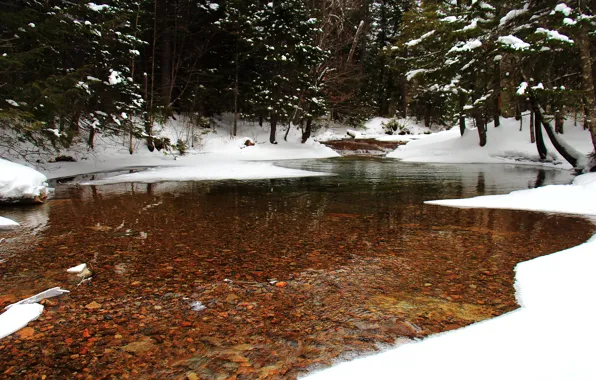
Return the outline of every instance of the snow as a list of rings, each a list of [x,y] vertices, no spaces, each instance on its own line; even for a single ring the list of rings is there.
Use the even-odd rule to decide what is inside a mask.
[[[523,115],[523,130],[519,132],[519,122],[512,119],[503,119],[500,127],[496,128],[489,126],[487,134],[488,142],[485,147],[480,147],[478,143],[478,135],[476,129],[466,129],[464,136],[460,136],[459,128],[455,128],[430,135],[422,135],[418,140],[413,141],[391,153],[386,157],[397,158],[409,162],[456,163],[506,163],[520,165],[554,166],[563,169],[572,169],[571,165],[559,156],[545,134],[544,140],[548,150],[547,162],[541,162],[535,144],[530,143],[529,128],[529,115]],[[593,149],[589,132],[584,130],[581,126],[574,127],[571,119],[565,122],[565,133],[560,137],[580,152],[588,155]],[[472,126],[472,121],[468,121],[468,125]]]
[[[425,203],[447,206],[467,208],[472,207],[478,208],[511,209],[577,214],[582,215],[596,215],[596,204],[593,200],[596,190],[596,173],[589,173],[578,177],[569,185],[556,185],[546,186],[534,189],[517,191],[504,195],[483,196],[466,199],[461,199],[430,201]],[[553,202],[554,198],[558,201]]]
[[[105,10],[110,9],[110,6],[105,4],[98,5],[94,3],[88,3],[87,5],[89,9],[90,9],[96,12],[101,12]]]
[[[528,87],[529,86],[527,82],[521,82],[516,92],[519,95],[523,95],[525,94]]]
[[[153,168],[139,172],[114,176],[99,180],[82,183],[82,185],[99,185],[134,182],[139,183],[152,183],[170,181],[221,180],[226,179],[246,180],[255,179],[290,178],[298,177],[323,176],[330,174],[293,169],[279,167],[267,162],[245,162],[239,161],[223,162],[217,161],[204,166],[165,167],[157,168]]]
[[[88,266],[84,263],[73,267],[72,267],[68,269],[67,270],[68,273],[76,273],[74,274],[82,273],[87,267]]]
[[[9,305],[4,308],[7,310],[13,308],[19,305],[34,304],[43,300],[43,299],[55,297],[65,294],[70,292],[67,290],[62,289],[59,287],[56,287],[49,289],[30,297],[13,304]]]
[[[457,21],[459,19],[455,16],[448,16],[441,19],[439,21],[446,22],[452,23]]]
[[[565,16],[570,16],[573,10],[568,6],[564,3],[559,3],[561,4],[557,4],[553,12],[550,13],[553,14],[556,12],[559,12],[563,14]]]
[[[512,20],[517,17],[527,12],[527,6],[523,9],[518,9],[509,11],[505,16],[500,19],[499,27],[503,27],[504,26]]]
[[[449,52],[455,52],[470,51],[482,46],[482,42],[478,39],[473,39],[463,43],[459,43],[452,47]]]
[[[587,242],[573,248],[518,264],[515,269],[516,279],[515,285],[516,297],[521,308],[498,317],[460,329],[435,335],[420,341],[399,345],[384,352],[337,365],[306,377],[312,380],[337,379],[390,379],[394,378],[417,379],[515,379],[533,380],[556,379],[596,379],[596,367],[591,348],[596,338],[596,328],[593,322],[596,306],[593,300],[593,291],[596,287],[596,278],[593,274],[596,266],[596,236]],[[596,222],[596,172],[579,176],[569,185],[555,185],[528,190],[516,191],[506,195],[487,196],[456,200],[429,201],[425,203],[445,206],[514,209],[585,215]],[[426,152],[426,156],[418,155],[419,160],[433,159],[433,150],[457,154],[456,147],[463,148],[465,144],[455,145],[449,131],[423,140],[413,151]],[[491,162],[490,151],[484,150],[484,161],[472,151],[462,153],[483,162]],[[513,142],[502,137],[500,143],[504,146]],[[572,131],[569,137],[582,135],[577,131]],[[441,156],[449,162],[449,154]],[[510,127],[506,134],[514,134]],[[489,137],[495,134],[491,128]],[[583,138],[589,142],[589,135]]]
[[[527,43],[517,37],[516,37],[512,35],[507,35],[509,36],[501,36],[498,38],[498,42],[511,48],[517,50],[524,50],[529,48],[530,44]]]
[[[19,226],[19,223],[16,222],[10,219],[0,216],[0,230],[4,229],[8,229]]]
[[[406,77],[407,81],[411,81],[413,78],[419,74],[424,73],[430,71],[426,69],[415,69],[410,71],[409,70],[406,74]]]
[[[109,76],[108,81],[110,85],[115,85],[120,83],[124,80],[123,79],[120,72],[113,70],[112,70]]]
[[[31,304],[16,305],[0,315],[0,339],[6,337],[26,326],[29,322],[38,318],[41,314],[45,306],[35,303]]]
[[[557,31],[543,28],[537,28],[535,33],[540,34],[544,34],[546,35],[548,40],[555,40],[572,44],[575,42],[567,36],[562,34]]]
[[[0,339],[10,335],[24,327],[30,322],[38,318],[41,314],[43,312],[44,306],[38,303],[36,303],[46,298],[56,297],[69,292],[58,287],[55,287],[23,300],[5,307],[5,312],[0,315]]]
[[[6,102],[11,105],[15,107],[19,107],[21,105],[15,101],[11,99],[5,99]]]
[[[48,192],[47,179],[45,175],[31,168],[5,160],[0,158],[0,189],[0,202],[8,202],[24,200],[33,200],[46,197]]]
[[[407,42],[406,43],[405,45],[409,47],[415,46],[417,45],[425,39],[431,36],[435,33],[435,30],[433,30],[429,32],[422,35],[419,39],[415,39]]]

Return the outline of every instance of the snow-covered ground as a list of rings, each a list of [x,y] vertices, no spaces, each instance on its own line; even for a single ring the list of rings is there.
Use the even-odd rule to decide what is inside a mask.
[[[519,121],[512,119],[502,119],[502,125],[497,128],[489,126],[487,136],[488,142],[485,147],[480,147],[478,143],[478,132],[473,129],[468,129],[462,138],[457,127],[430,135],[422,135],[418,140],[413,141],[391,153],[387,157],[400,159],[409,162],[446,163],[510,163],[528,165],[553,166],[564,169],[571,169],[570,165],[556,152],[545,133],[544,140],[548,150],[548,163],[540,162],[536,146],[530,142],[529,131],[529,116],[526,115],[523,120],[523,130],[519,131]],[[575,126],[572,120],[568,120],[565,124],[565,131],[562,138],[581,152],[588,154],[593,150],[589,133],[581,125]]]
[[[129,154],[129,137],[124,135],[118,136],[106,136],[99,134],[95,136],[95,150],[87,149],[83,138],[70,148],[54,154],[27,155],[30,162],[19,161],[29,166],[39,159],[43,164],[35,164],[37,169],[51,179],[101,171],[112,171],[132,167],[171,167],[171,173],[167,174],[168,169],[159,169],[162,180],[176,180],[176,173],[180,174],[180,180],[269,178],[308,175],[308,172],[277,170],[260,165],[251,166],[253,161],[274,161],[296,159],[309,159],[338,157],[339,154],[319,142],[329,140],[348,138],[346,126],[328,123],[313,132],[313,137],[304,144],[301,143],[301,130],[293,125],[288,134],[287,141],[284,140],[285,126],[278,128],[277,144],[269,144],[269,124],[260,127],[255,123],[240,121],[236,138],[230,134],[232,120],[230,115],[225,115],[220,119],[214,119],[211,128],[191,128],[185,116],[179,115],[176,120],[169,120],[166,125],[155,128],[155,135],[166,137],[174,144],[179,140],[186,141],[188,148],[187,154],[179,156],[174,148],[172,154],[158,151],[149,152],[143,140],[133,139],[134,155]],[[383,125],[390,119],[374,118],[365,124],[363,128],[356,131],[359,138],[373,138],[381,140],[409,141],[420,137],[429,130],[412,121],[406,120],[399,121],[413,134],[402,136],[396,135],[392,136],[386,135]],[[77,162],[47,162],[60,155],[73,157]],[[236,171],[228,170],[231,165],[242,166],[242,176]],[[245,146],[246,141],[251,141],[255,146]],[[188,169],[174,169],[174,167],[184,167]],[[29,151],[34,151],[33,147],[27,147]],[[263,177],[265,170],[268,176]]]
[[[27,201],[43,200],[47,195],[48,190],[46,181],[48,180],[45,175],[29,167],[8,161],[0,158],[0,202]]]
[[[8,229],[19,226],[20,225],[16,222],[10,219],[0,216],[0,230],[4,229]]]
[[[54,154],[29,155],[30,161],[41,160],[43,164],[35,164],[37,169],[51,179],[103,171],[113,171],[131,167],[186,167],[198,171],[196,175],[189,176],[189,170],[172,169],[182,175],[182,180],[212,178],[203,171],[211,173],[218,171],[218,179],[248,178],[252,172],[256,178],[263,178],[263,165],[251,166],[252,161],[271,161],[291,159],[305,159],[338,157],[336,152],[312,139],[303,144],[300,143],[301,133],[298,128],[292,126],[287,141],[284,141],[285,128],[279,128],[277,135],[277,144],[269,144],[269,124],[259,127],[257,123],[240,122],[236,138],[230,135],[231,119],[227,114],[222,120],[214,120],[212,128],[191,128],[184,116],[178,116],[176,120],[171,120],[164,126],[154,128],[155,135],[169,138],[173,145],[179,140],[185,141],[188,147],[186,155],[180,156],[173,147],[171,152],[159,151],[149,152],[144,140],[133,139],[134,154],[129,154],[129,135],[114,136],[96,135],[94,150],[88,149],[83,139],[70,148]],[[228,170],[230,165],[241,164],[245,174],[241,177]],[[77,162],[47,162],[60,155],[73,157]],[[297,172],[292,173],[277,171],[282,177],[297,176]],[[245,146],[247,139],[256,145]],[[171,180],[177,179],[173,174],[166,177]],[[20,163],[32,165],[21,160]],[[32,147],[27,148],[32,151]]]

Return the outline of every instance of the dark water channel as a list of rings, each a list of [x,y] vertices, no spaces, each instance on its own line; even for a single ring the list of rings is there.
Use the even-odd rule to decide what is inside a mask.
[[[595,226],[580,218],[518,211],[454,209],[422,204],[426,200],[503,193],[538,185],[570,183],[570,172],[492,165],[421,165],[370,159],[334,159],[328,160],[283,162],[283,166],[336,173],[329,177],[277,180],[126,184],[84,188],[70,183],[56,184],[55,197],[45,205],[28,209],[2,209],[3,215],[23,223],[25,235],[0,231],[7,241],[0,245],[0,307],[56,285],[71,290],[71,294],[46,301],[45,313],[25,331],[0,340],[0,378],[217,379],[293,378],[335,359],[368,352],[402,338],[420,338],[433,333],[453,329],[515,309],[513,269],[516,263],[583,243],[592,235]],[[64,270],[85,261],[94,272],[92,279],[79,285],[80,280]]]

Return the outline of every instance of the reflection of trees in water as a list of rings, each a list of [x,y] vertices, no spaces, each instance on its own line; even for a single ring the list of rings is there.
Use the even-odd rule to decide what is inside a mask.
[[[340,254],[338,247],[344,246],[349,254],[430,250],[438,254],[442,251],[464,255],[477,250],[489,255],[506,255],[501,246],[522,246],[522,240],[516,241],[521,235],[530,240],[544,235],[549,228],[543,215],[519,212],[487,210],[458,210],[422,204],[426,200],[470,196],[499,191],[495,185],[499,179],[527,186],[529,178],[539,179],[542,183],[556,180],[556,171],[516,170],[504,168],[493,171],[481,166],[467,166],[459,171],[453,166],[405,166],[407,171],[396,173],[403,166],[366,160],[345,166],[325,163],[341,175],[334,177],[241,181],[213,181],[146,184],[126,184],[63,188],[60,194],[72,200],[51,206],[50,218],[55,228],[51,233],[58,234],[67,231],[81,235],[79,241],[89,245],[88,250],[106,250],[106,245],[146,255],[171,250],[174,255],[203,255],[224,258],[222,262],[237,268],[239,263],[287,257],[296,257],[297,263],[308,251],[321,250],[332,256]],[[133,238],[89,232],[88,228],[98,225],[113,229],[123,225],[122,230],[147,233],[149,237],[142,242]]]

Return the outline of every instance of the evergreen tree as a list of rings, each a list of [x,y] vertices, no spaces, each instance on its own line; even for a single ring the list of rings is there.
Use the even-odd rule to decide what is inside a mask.
[[[142,108],[143,101],[139,88],[132,80],[133,62],[141,42],[135,37],[134,12],[129,10],[130,2],[112,1],[111,5],[81,4],[64,1],[45,3],[24,0],[12,7],[8,5],[1,14],[1,34],[0,81],[5,89],[0,112],[0,123],[5,128],[10,128],[22,138],[43,142],[39,137],[40,133],[48,138],[57,146],[61,144],[68,145],[81,127],[89,129],[91,145],[95,130],[116,131],[129,130],[131,117]]]

